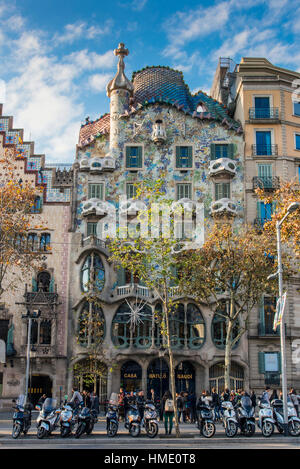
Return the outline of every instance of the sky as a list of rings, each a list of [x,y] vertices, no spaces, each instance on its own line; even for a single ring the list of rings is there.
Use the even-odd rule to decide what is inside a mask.
[[[124,42],[131,54],[125,59],[127,76],[131,79],[132,73],[146,66],[162,65],[181,70],[192,93],[202,90],[209,94],[215,70],[220,57],[230,57],[237,63],[245,56],[265,57],[275,65],[300,72],[300,0],[219,0],[214,1],[180,0],[112,0],[105,2],[98,0],[0,0],[0,102],[4,102],[4,115],[14,115],[14,128],[25,128],[25,140],[35,141],[35,154],[45,154],[47,162],[73,163],[80,126],[87,116],[94,120],[109,111],[109,100],[106,94],[106,85],[115,74],[117,61],[113,53],[119,42]]]

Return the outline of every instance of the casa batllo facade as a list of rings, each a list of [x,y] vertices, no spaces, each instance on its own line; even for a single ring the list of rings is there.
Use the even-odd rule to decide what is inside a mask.
[[[205,217],[212,223],[215,216],[223,217],[238,225],[244,221],[244,153],[243,131],[241,125],[229,116],[227,108],[201,91],[193,96],[185,83],[181,72],[165,67],[148,67],[133,74],[132,82],[126,77],[124,59],[128,52],[122,43],[114,53],[119,56],[118,72],[106,87],[110,101],[110,112],[92,122],[87,118],[86,123],[81,126],[74,168],[74,183],[75,191],[72,209],[72,246],[69,269],[70,294],[69,369],[74,370],[87,360],[88,331],[79,332],[89,306],[85,297],[87,290],[85,281],[92,275],[101,280],[101,306],[91,312],[99,317],[103,326],[103,345],[99,358],[104,370],[95,387],[102,401],[113,391],[117,393],[121,385],[126,390],[143,389],[146,394],[153,387],[160,396],[169,386],[169,368],[153,313],[160,305],[157,298],[128,272],[114,269],[108,260],[109,250],[105,238],[105,225],[111,206],[115,206],[119,217],[138,215],[138,204],[131,200],[135,193],[134,184],[146,179],[163,179],[166,195],[174,200],[187,199],[204,204]],[[183,299],[177,297],[175,288],[170,292],[180,303],[172,325],[174,350],[176,363],[176,384],[178,390],[200,391],[214,385],[222,387],[222,364],[224,352],[224,325],[214,315],[215,305],[207,306],[195,303],[193,298]],[[249,385],[248,347],[246,334],[233,351],[232,386],[240,387]],[[143,322],[131,333],[128,322],[130,312],[127,302],[146,300]],[[84,377],[70,371],[68,389],[75,383],[80,387],[84,386]],[[120,202],[120,196],[126,196],[128,201]]]
[[[70,246],[70,210],[71,192],[73,181],[73,169],[65,170],[45,166],[45,155],[35,155],[33,142],[23,142],[23,130],[13,128],[13,117],[3,115],[1,104],[0,109],[0,157],[8,156],[14,168],[14,175],[20,183],[27,183],[36,188],[35,204],[32,210],[32,226],[24,243],[26,247],[39,255],[40,262],[36,269],[20,282],[17,291],[6,290],[1,298],[0,311],[0,329],[2,346],[5,342],[6,356],[5,363],[0,363],[0,407],[11,406],[11,399],[24,393],[28,326],[28,319],[22,318],[28,311],[41,311],[40,317],[32,322],[31,339],[29,392],[31,401],[36,402],[42,393],[53,393],[57,396],[65,387],[67,376],[67,330],[68,308],[68,258]]]

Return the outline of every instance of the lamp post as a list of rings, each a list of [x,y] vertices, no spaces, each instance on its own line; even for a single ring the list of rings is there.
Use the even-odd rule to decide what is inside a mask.
[[[26,364],[25,385],[25,397],[24,406],[26,405],[28,396],[28,385],[29,379],[30,359],[30,355],[31,337],[31,333],[32,319],[36,319],[41,316],[41,312],[40,310],[36,311],[32,311],[32,312],[28,309],[26,315],[22,315],[23,320],[24,319],[28,319],[28,324],[27,345],[27,353]]]
[[[287,387],[286,366],[285,343],[285,326],[282,314],[280,325],[280,339],[281,351],[282,373],[282,394],[283,402],[284,424],[284,435],[287,436],[288,434],[288,420],[287,397]],[[289,206],[285,215],[282,219],[276,222],[277,249],[278,263],[278,270],[275,276],[278,275],[279,298],[281,307],[282,303],[283,293],[283,277],[282,260],[281,237],[281,233],[280,229],[282,224],[289,215],[300,208],[300,203],[296,202],[292,202]],[[267,278],[269,279],[275,277],[272,275]]]

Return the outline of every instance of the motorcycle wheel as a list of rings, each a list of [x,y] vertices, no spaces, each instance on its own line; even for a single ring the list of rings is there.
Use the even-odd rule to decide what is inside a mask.
[[[39,427],[37,431],[37,438],[41,439],[45,437],[47,434],[47,432],[45,428],[41,427]]]
[[[75,434],[75,438],[80,438],[80,437],[84,432],[84,424],[82,423],[80,423],[77,428]]]
[[[232,438],[236,436],[238,430],[238,426],[233,422],[229,422],[225,427],[225,433],[227,437]]]
[[[150,422],[148,426],[146,428],[146,432],[148,437],[151,438],[155,438],[157,436],[158,432],[158,426],[156,422]]]
[[[90,423],[86,431],[87,435],[91,434],[93,430],[94,426],[94,423]]]
[[[288,433],[292,436],[299,436],[300,434],[300,423],[298,422],[294,422],[290,421],[288,424]]]
[[[131,424],[129,428],[129,432],[132,437],[138,437],[140,433],[140,425],[136,424]]]
[[[110,422],[107,429],[107,434],[109,437],[113,437],[117,434],[118,428],[117,424],[114,422]]]
[[[213,422],[207,422],[205,423],[204,423],[201,429],[201,434],[206,438],[210,438],[214,436],[216,428]]]
[[[61,437],[63,438],[67,437],[70,433],[70,429],[66,427],[61,427],[60,432]]]
[[[274,432],[274,424],[271,422],[264,422],[262,426],[262,435],[265,437],[271,437]]]
[[[14,423],[13,425],[12,434],[12,438],[16,439],[17,438],[20,436],[21,432],[21,425],[18,423]]]

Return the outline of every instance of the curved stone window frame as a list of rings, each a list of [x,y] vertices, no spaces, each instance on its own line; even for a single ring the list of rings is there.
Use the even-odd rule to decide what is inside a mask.
[[[80,288],[83,293],[87,293],[89,290],[89,282],[94,282],[99,292],[103,292],[102,291],[105,285],[105,269],[104,264],[101,257],[99,253],[94,251],[87,254],[84,258],[80,268]],[[91,279],[91,275],[92,259],[94,257],[94,277],[95,278]],[[98,276],[98,281],[96,280]]]
[[[186,347],[189,349],[199,349],[204,345],[206,338],[206,328],[204,319],[201,310],[195,303],[189,302],[178,303],[173,314],[171,312],[170,323],[170,331],[172,336],[171,339],[172,348],[179,349]],[[195,333],[195,326],[200,325],[203,329],[203,337]],[[191,317],[192,313],[197,318],[195,319]],[[191,309],[195,309],[192,312]]]
[[[95,343],[92,336],[92,332],[90,333],[89,328],[85,326],[86,329],[82,337],[81,332],[81,328],[83,327],[82,323],[87,320],[89,316],[90,308],[91,307],[92,316],[96,317],[97,313],[99,316],[99,320],[103,322],[101,325],[103,329],[103,333],[99,342],[99,345],[103,343],[106,335],[106,323],[104,314],[103,309],[99,306],[92,303],[86,300],[82,304],[79,311],[77,319],[77,336],[79,345],[86,348],[88,346],[90,340],[90,345],[94,345]],[[84,313],[86,313],[84,317]]]
[[[226,319],[217,314],[215,310],[211,324],[211,335],[212,341],[216,347],[217,348],[221,350],[225,350],[226,340],[226,327],[225,325]],[[216,339],[215,336],[215,331],[214,329],[217,324],[220,325],[220,339]],[[234,345],[232,349],[234,349],[233,350],[237,348],[239,344],[239,339]],[[234,327],[239,327],[239,322],[237,318],[236,322],[236,326]],[[222,326],[223,323],[223,328]]]
[[[133,331],[130,330],[130,309],[127,303],[122,303],[118,308],[112,320],[111,333],[111,338],[115,347],[121,349],[130,347],[131,342],[132,346],[139,349],[149,349],[152,345],[153,314],[152,308],[148,305],[143,306],[143,311],[144,315],[146,310],[147,318],[143,317],[141,323],[137,324]]]

